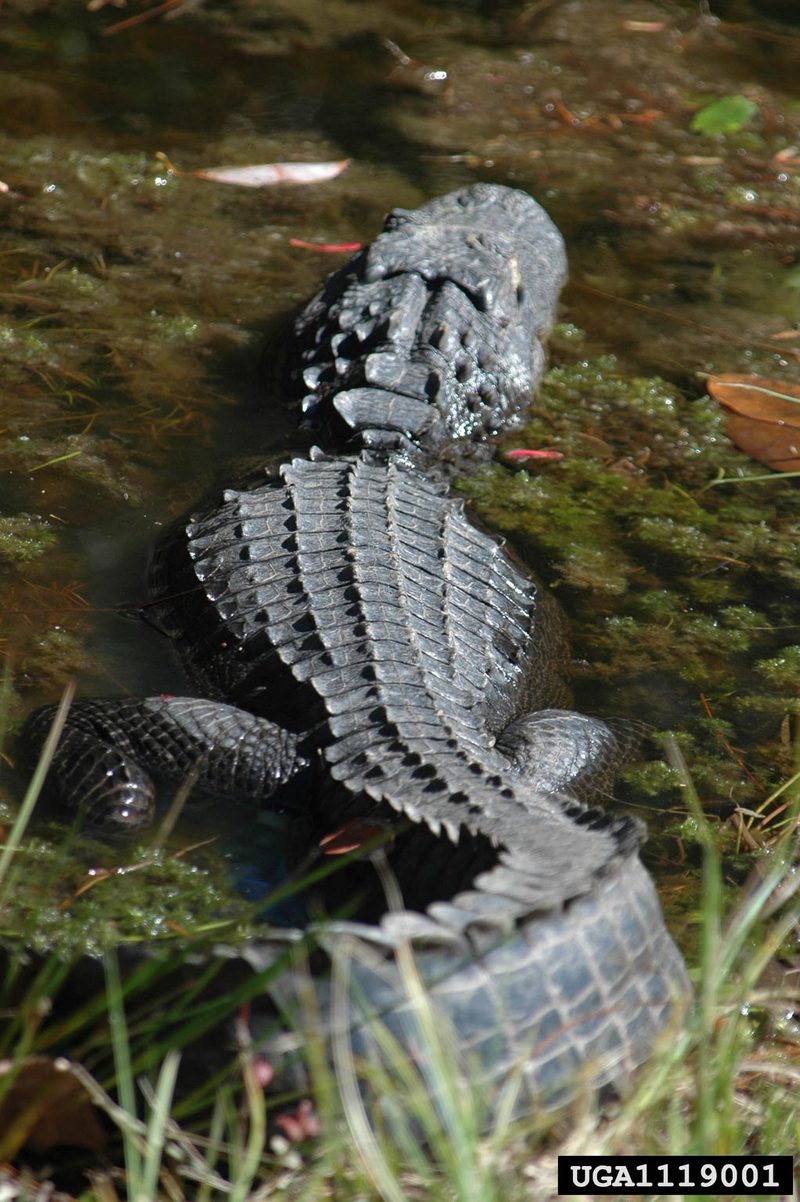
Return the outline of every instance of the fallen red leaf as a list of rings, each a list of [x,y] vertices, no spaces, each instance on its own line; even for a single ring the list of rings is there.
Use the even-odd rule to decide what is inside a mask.
[[[339,828],[329,833],[319,840],[319,845],[324,855],[331,856],[344,854],[356,850],[366,843],[380,836],[387,829],[384,824],[360,818],[356,818],[349,821]]]
[[[162,14],[178,6],[183,0],[163,0],[163,2],[143,12],[122,20],[104,28],[101,32],[102,36],[110,36],[148,20],[157,15]],[[115,0],[99,0],[99,2],[87,4],[88,10],[103,8],[108,2],[113,3],[115,7],[123,7]]]
[[[800,386],[773,379],[731,373],[710,377],[707,383],[708,393],[719,401],[728,414],[726,432],[736,446],[754,459],[767,465],[777,471],[787,472],[800,470]]]
[[[539,449],[515,448],[501,452],[500,457],[503,461],[512,466],[524,466],[527,462],[539,460],[561,460],[564,456],[562,452],[552,449]]]
[[[295,247],[323,253],[353,253],[361,249],[363,243],[357,242],[350,242],[334,244],[324,244],[316,243],[297,238],[289,238],[289,244]]]

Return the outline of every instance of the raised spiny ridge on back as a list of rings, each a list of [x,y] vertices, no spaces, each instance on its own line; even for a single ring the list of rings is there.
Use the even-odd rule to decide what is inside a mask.
[[[244,657],[265,638],[296,678],[324,698],[331,738],[324,752],[332,775],[346,787],[337,820],[364,813],[364,795],[457,842],[459,828],[490,838],[502,850],[500,866],[452,904],[463,912],[463,926],[498,910],[485,894],[507,898],[506,921],[533,908],[557,907],[591,889],[593,880],[639,843],[637,824],[535,791],[510,775],[508,761],[495,749],[492,722],[503,728],[516,714],[527,671],[524,652],[536,634],[537,587],[518,572],[496,541],[467,524],[462,505],[422,474],[365,452],[356,457],[297,459],[282,469],[283,484],[226,494],[226,521],[195,522],[188,546],[196,572]],[[476,679],[475,664],[485,663],[485,679]],[[499,692],[504,703],[492,713]]]

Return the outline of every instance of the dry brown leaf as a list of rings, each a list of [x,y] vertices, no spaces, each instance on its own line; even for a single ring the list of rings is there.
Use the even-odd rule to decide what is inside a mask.
[[[99,1152],[105,1150],[107,1138],[97,1113],[81,1084],[71,1072],[69,1061],[43,1056],[30,1056],[25,1059],[8,1091],[0,1104],[0,1136],[3,1154],[7,1157],[15,1155],[23,1146],[35,1153],[43,1153],[60,1146],[80,1148]],[[0,1076],[12,1071],[10,1062],[0,1062]]]
[[[728,413],[726,432],[737,447],[753,458],[780,472],[800,471],[800,386],[769,378],[735,374],[725,374],[711,377],[707,382],[708,393],[718,401]]]
[[[282,183],[307,184],[320,182],[334,178],[346,169],[351,160],[346,159],[338,161],[324,162],[271,163],[239,167],[226,167],[198,170],[188,173],[197,178],[244,187],[259,188]]]

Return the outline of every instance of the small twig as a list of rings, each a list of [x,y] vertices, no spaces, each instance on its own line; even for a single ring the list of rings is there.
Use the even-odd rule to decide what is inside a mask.
[[[164,0],[161,4],[108,26],[101,31],[102,36],[110,36],[142,23],[158,15],[165,13],[182,5],[185,0]]]

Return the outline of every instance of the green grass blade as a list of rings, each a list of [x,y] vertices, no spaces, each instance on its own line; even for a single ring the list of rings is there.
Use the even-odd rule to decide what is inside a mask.
[[[180,1060],[180,1054],[172,1051],[164,1060],[159,1074],[147,1129],[146,1146],[142,1171],[141,1195],[134,1202],[150,1202],[155,1196],[166,1139],[166,1131]]]
[[[260,1168],[266,1140],[266,1107],[263,1090],[258,1081],[254,1065],[245,1055],[242,1059],[242,1070],[247,1106],[248,1130],[230,1197],[231,1202],[245,1202]]]
[[[105,973],[109,1023],[118,1094],[121,1107],[133,1117],[137,1114],[135,1085],[131,1062],[130,1049],[124,1006],[124,997],[116,954],[112,949],[104,954],[103,961]],[[122,1131],[128,1197],[133,1200],[143,1196],[142,1158],[139,1143],[128,1132]]]
[[[0,853],[0,909],[7,903],[8,873],[23,838],[38,799],[57,746],[75,691],[74,681],[69,683],[65,689],[32,777],[24,796],[18,813],[7,840]]]

